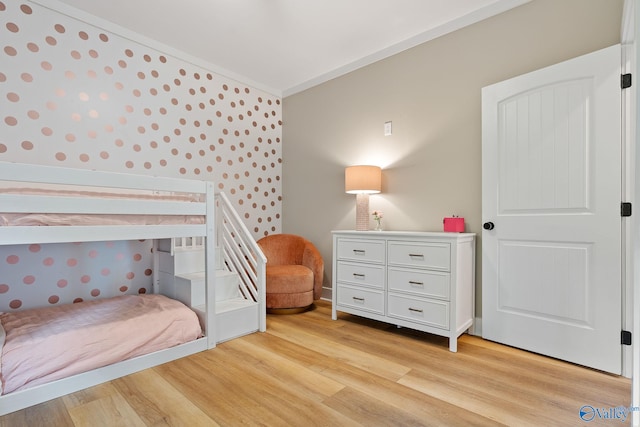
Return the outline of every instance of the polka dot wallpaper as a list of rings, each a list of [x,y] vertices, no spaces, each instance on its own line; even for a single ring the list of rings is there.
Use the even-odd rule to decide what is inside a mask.
[[[184,60],[27,1],[0,1],[0,160],[27,163],[208,180],[214,181],[218,190],[226,193],[256,238],[281,230],[281,98],[214,73]],[[151,282],[151,242],[111,242],[67,245],[0,246],[0,311],[129,293],[148,292]]]
[[[0,297],[2,301],[2,311],[67,302],[75,302],[102,297],[110,297],[123,294],[138,293],[146,293],[152,276],[151,263],[151,241],[123,241],[121,242],[105,242],[90,244],[79,243],[70,245],[58,244],[12,246],[9,251],[3,251],[0,261]]]

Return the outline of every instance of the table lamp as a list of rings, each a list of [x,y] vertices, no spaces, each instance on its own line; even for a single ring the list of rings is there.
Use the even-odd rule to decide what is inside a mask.
[[[345,192],[351,194],[356,194],[356,231],[367,231],[369,227],[369,194],[381,193],[381,168],[377,166],[361,165],[348,167],[345,170]]]

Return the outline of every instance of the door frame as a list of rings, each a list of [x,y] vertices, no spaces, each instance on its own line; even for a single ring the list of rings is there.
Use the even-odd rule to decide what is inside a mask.
[[[640,174],[635,174],[640,163],[640,150],[636,150],[637,138],[640,133],[637,128],[640,123],[637,92],[638,78],[638,63],[640,44],[640,36],[637,23],[640,23],[640,0],[625,0],[621,26],[621,68],[623,73],[632,73],[633,85],[628,89],[622,91],[622,121],[623,177],[622,181],[623,197],[634,204],[640,199]],[[622,223],[623,253],[623,320],[623,328],[633,332],[632,346],[624,346],[622,355],[623,375],[632,378],[632,407],[640,407],[640,346],[638,342],[640,331],[640,231],[636,214],[624,219]],[[632,424],[640,427],[640,414],[635,410],[632,414]]]

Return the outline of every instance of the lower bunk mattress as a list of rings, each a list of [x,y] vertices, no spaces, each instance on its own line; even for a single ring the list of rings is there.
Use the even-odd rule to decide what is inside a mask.
[[[0,366],[1,394],[6,394],[74,375],[195,340],[203,335],[196,313],[180,302],[158,294],[121,296],[92,301],[11,312],[0,313]]]

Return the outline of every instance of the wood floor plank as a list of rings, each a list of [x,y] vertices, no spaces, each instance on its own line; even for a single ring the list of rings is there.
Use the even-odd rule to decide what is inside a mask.
[[[242,385],[246,380],[245,376],[235,377],[230,374],[224,365],[214,360],[207,360],[202,357],[205,353],[212,352],[218,353],[221,348],[217,348],[153,368],[175,388],[208,416],[221,425],[229,425],[233,421],[243,425],[258,425],[251,420],[255,413],[259,414],[263,411],[251,397],[243,393]],[[264,423],[279,421],[277,417],[272,417],[265,413]]]
[[[256,360],[254,367],[267,375],[270,375],[282,382],[293,385],[300,393],[304,393],[306,397],[312,399],[320,401],[326,397],[331,396],[344,388],[342,384],[317,373],[301,364],[292,362],[283,355],[264,349],[262,346],[251,343],[250,340],[235,340],[223,344],[229,349],[239,349],[238,356],[243,356],[241,360],[245,363],[252,359]]]
[[[424,419],[418,415],[400,409],[388,404],[383,401],[368,394],[359,392],[350,388],[345,388],[340,392],[323,402],[337,411],[346,415],[360,425],[367,426],[421,426],[430,425],[430,421]],[[438,422],[431,425],[441,425]]]
[[[32,427],[36,426],[59,427],[66,427],[75,425],[62,399],[56,399],[46,402],[18,411],[5,415],[0,417],[0,427]]]
[[[385,359],[367,351],[361,349],[357,346],[349,345],[352,343],[343,343],[324,338],[322,333],[316,330],[313,331],[303,330],[298,327],[290,325],[286,320],[274,318],[269,324],[270,334],[275,336],[284,337],[305,347],[342,361],[342,362],[352,364],[368,371],[375,375],[379,375],[392,380],[396,380],[406,374],[409,370],[408,368],[391,360]]]
[[[198,408],[192,402],[179,392],[168,382],[152,369],[148,369],[113,381],[114,386],[140,417],[145,425],[160,426],[182,426],[186,427],[197,426],[209,426],[214,427],[219,425]]]
[[[123,396],[119,395],[109,395],[102,398],[94,400],[85,404],[76,406],[69,409],[69,414],[73,421],[73,425],[78,426],[105,427],[144,427],[146,425],[137,413],[129,404]]]
[[[563,415],[563,411],[553,411],[546,399],[529,399],[525,391],[508,386],[497,388],[495,384],[481,384],[474,378],[464,382],[456,381],[428,372],[414,371],[402,378],[399,383],[411,388],[417,391],[460,407],[463,407],[479,415],[507,425],[531,426],[552,425],[560,420],[556,418],[559,413]],[[577,421],[577,408],[571,408],[575,410],[572,421]]]
[[[223,425],[234,425],[240,419],[244,423],[254,425],[340,425],[347,421],[344,416],[324,407],[318,401],[307,398],[308,393],[300,392],[299,384],[283,383],[278,376],[258,366],[246,365],[241,358],[226,349],[223,344],[214,350],[198,354],[195,361],[202,368],[198,381],[206,386],[206,392],[195,386],[192,380],[184,381],[180,371],[171,372],[164,367],[163,374],[168,375],[175,381],[182,381],[179,389],[212,418]]]
[[[420,392],[394,381],[381,377],[372,376],[367,372],[347,364],[337,364],[325,370],[324,374],[332,378],[338,379],[351,389],[379,400],[398,409],[424,420],[425,425],[458,425],[462,426],[471,425],[483,426],[484,425],[491,426],[499,424],[491,420],[486,419],[467,409],[433,397]]]
[[[344,416],[322,405],[322,400],[325,396],[320,395],[309,381],[296,382],[296,378],[287,378],[291,370],[303,371],[305,369],[290,362],[284,362],[281,366],[282,370],[274,371],[264,364],[247,365],[244,361],[246,357],[234,351],[235,344],[229,342],[222,352],[210,353],[205,355],[224,365],[230,377],[238,378],[240,376],[247,379],[240,385],[244,387],[241,393],[264,407],[268,412],[276,408],[277,416],[285,421],[286,425],[344,425],[347,421]],[[308,371],[309,378],[318,378],[317,374],[312,371]],[[334,388],[340,384],[334,381],[333,384]],[[331,379],[324,378],[323,382],[329,382]],[[259,422],[261,418],[256,417],[255,420]],[[283,384],[288,384],[284,388]]]
[[[331,319],[331,304],[320,300],[311,311],[294,315],[268,315],[266,332],[253,334],[220,344],[215,348],[1,417],[0,427],[64,426],[77,427],[108,425],[183,426],[285,426],[298,425],[321,426],[458,426],[477,425],[496,426],[583,425],[578,412],[582,404],[604,409],[630,405],[630,380],[465,335],[459,339],[457,354],[449,352],[446,338],[344,314],[335,321]],[[612,420],[595,420],[588,425],[612,425]]]
[[[506,379],[509,384],[525,383],[528,389],[543,390],[567,401],[574,400],[578,397],[586,403],[592,402],[609,406],[628,405],[630,401],[630,383],[628,379],[589,369],[565,362],[554,360],[550,363],[548,358],[526,352],[520,351],[518,357],[506,356],[504,352],[488,349],[482,345],[478,346],[470,346],[463,355],[464,359],[478,364],[487,371],[491,371],[494,377]],[[482,344],[483,340],[477,337],[466,337],[467,342]]]
[[[61,398],[68,409],[87,404],[91,402],[108,396],[116,395],[119,393],[112,382],[107,382],[64,396]]]
[[[558,384],[557,378],[543,371],[529,367],[522,369],[512,367],[508,370],[504,370],[504,365],[497,365],[478,360],[465,359],[453,367],[448,366],[443,369],[434,370],[424,367],[415,369],[398,382],[406,384],[409,377],[420,378],[428,383],[433,382],[450,384],[458,393],[462,391],[468,394],[479,394],[484,397],[498,402],[509,401],[512,405],[517,403],[523,408],[534,407],[547,408],[551,405],[565,408],[573,402],[580,391],[572,387],[564,387]],[[550,402],[547,396],[554,396]],[[598,401],[603,401],[599,397]]]
[[[267,334],[255,334],[242,338],[260,346],[264,349],[277,354],[282,357],[313,371],[320,372],[329,364],[336,363],[336,359],[332,357],[308,348],[296,342],[290,341],[285,338],[273,336],[270,330]]]

